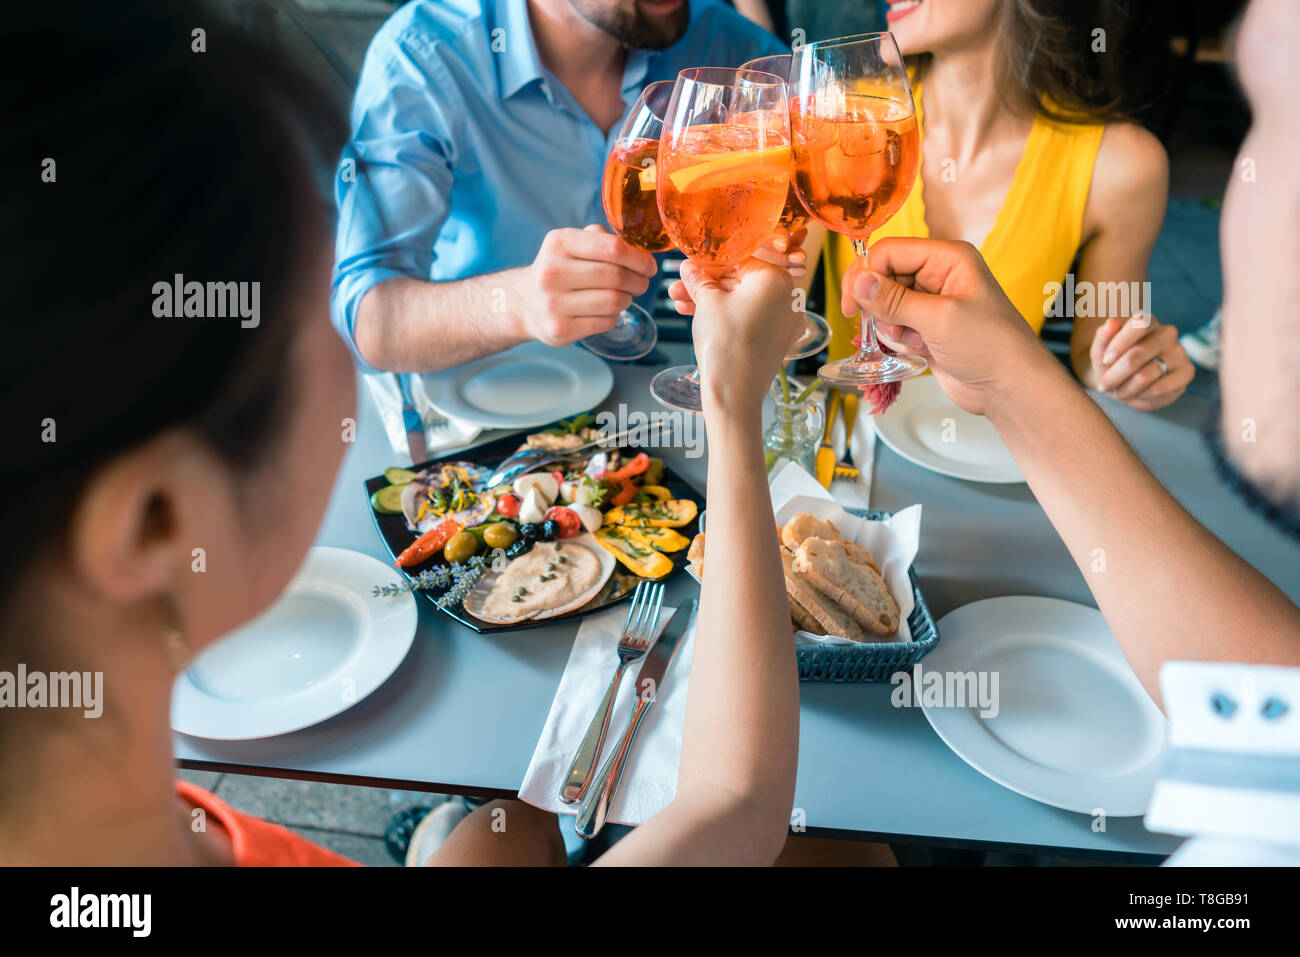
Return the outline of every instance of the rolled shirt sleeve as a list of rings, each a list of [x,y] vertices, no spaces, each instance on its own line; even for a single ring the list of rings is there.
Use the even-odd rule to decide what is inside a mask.
[[[336,177],[336,200],[339,212],[331,305],[332,320],[365,371],[373,371],[356,350],[355,327],[359,305],[366,292],[379,283],[398,276],[429,280],[437,237],[449,215],[455,160],[445,106],[430,94],[434,90],[450,88],[450,83],[438,75],[439,65],[419,40],[408,33],[389,39],[377,37],[365,60],[352,111],[353,136],[342,153]]]

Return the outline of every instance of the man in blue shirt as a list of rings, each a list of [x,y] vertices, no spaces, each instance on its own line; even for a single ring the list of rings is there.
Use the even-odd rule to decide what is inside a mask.
[[[332,303],[333,320],[365,369],[416,372],[448,368],[534,339],[557,346],[612,327],[622,309],[646,289],[657,268],[653,257],[605,230],[600,185],[605,159],[621,120],[645,85],[696,65],[735,66],[755,57],[788,50],[780,41],[716,0],[413,0],[391,16],[370,44],[352,109],[354,135],[343,154],[337,176],[339,219]]]

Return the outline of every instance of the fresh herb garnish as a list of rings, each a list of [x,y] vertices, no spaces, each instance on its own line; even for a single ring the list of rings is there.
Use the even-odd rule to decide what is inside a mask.
[[[374,586],[372,594],[376,597],[394,597],[405,592],[446,590],[435,601],[436,606],[443,609],[461,602],[476,585],[486,570],[487,562],[483,555],[475,555],[465,561],[428,569],[409,579],[391,584]]]

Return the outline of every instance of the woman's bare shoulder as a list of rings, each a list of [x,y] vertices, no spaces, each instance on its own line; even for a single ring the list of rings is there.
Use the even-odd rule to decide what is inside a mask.
[[[1106,125],[1095,161],[1084,221],[1093,227],[1089,232],[1114,224],[1130,224],[1137,218],[1154,218],[1156,230],[1163,217],[1168,192],[1169,174],[1168,158],[1163,146],[1152,133],[1136,123],[1113,122]]]
[[[1119,200],[1128,199],[1153,189],[1167,190],[1169,170],[1168,157],[1163,146],[1154,134],[1138,124],[1129,122],[1113,122],[1106,125],[1096,159],[1093,177],[1093,192],[1103,198]]]

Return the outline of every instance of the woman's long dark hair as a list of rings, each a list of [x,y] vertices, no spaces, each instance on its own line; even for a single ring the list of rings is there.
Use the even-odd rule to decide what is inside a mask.
[[[7,594],[33,558],[57,542],[87,477],[114,457],[172,427],[191,427],[227,461],[242,468],[260,459],[287,411],[289,350],[295,335],[291,298],[302,291],[304,255],[328,229],[327,203],[312,183],[312,170],[333,166],[345,133],[336,105],[278,52],[198,4],[181,0],[133,0],[128,4],[63,0],[5,13],[4,118],[14,144],[3,151],[14,166],[0,182],[4,223],[5,312],[0,347],[0,412],[4,417],[4,466],[0,474],[0,594]],[[246,328],[239,319],[155,316],[155,285],[179,275],[187,281],[260,283],[260,323]]]
[[[1058,122],[1100,123],[1137,118],[1150,106],[1138,80],[1141,65],[1133,61],[1144,53],[1140,44],[1150,37],[1151,20],[1119,0],[1002,0],[997,22],[998,42],[1002,55],[1003,96],[1009,107],[1023,115],[1040,114]],[[922,78],[930,55],[924,54],[908,58]],[[1093,50],[1100,41],[1105,50]]]

